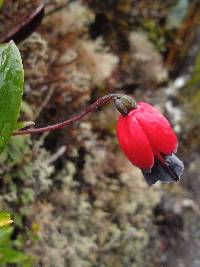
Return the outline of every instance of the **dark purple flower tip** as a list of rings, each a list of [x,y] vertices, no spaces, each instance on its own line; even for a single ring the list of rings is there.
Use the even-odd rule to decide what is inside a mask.
[[[178,157],[173,154],[170,156],[166,156],[163,163],[156,159],[154,165],[150,171],[146,171],[142,170],[142,173],[148,185],[151,186],[160,180],[160,181],[168,183],[171,182],[179,181],[184,168],[184,164],[183,163]]]

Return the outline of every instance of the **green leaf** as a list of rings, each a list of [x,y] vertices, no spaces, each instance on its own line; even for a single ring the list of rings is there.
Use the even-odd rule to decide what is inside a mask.
[[[0,8],[3,6],[4,2],[4,0],[0,0]]]
[[[4,44],[0,45],[0,153],[2,152],[9,140],[12,135],[13,131],[17,128],[17,121],[19,114],[22,98],[23,91],[24,75],[22,62],[20,54],[18,49],[12,40],[9,44]]]
[[[13,232],[13,227],[9,226],[5,226],[5,227],[0,228],[0,247],[9,245],[10,243],[10,238]]]
[[[8,247],[0,247],[0,262],[5,263],[21,263],[25,261],[27,261],[27,256],[21,252],[18,251]]]
[[[0,214],[0,227],[2,227],[10,224],[14,221],[12,220],[11,219],[10,213],[9,215],[7,212],[1,211]]]
[[[11,239],[11,236],[13,232],[13,227],[7,226],[5,227],[0,228],[0,266],[7,266],[7,264],[16,264],[13,266],[27,267],[31,267],[32,265],[30,256],[24,254],[23,252],[19,251],[13,247],[14,243],[17,244],[16,239],[15,242]],[[20,243],[19,241],[18,245]]]

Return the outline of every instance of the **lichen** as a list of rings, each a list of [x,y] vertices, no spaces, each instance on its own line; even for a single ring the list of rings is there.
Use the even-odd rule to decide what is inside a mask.
[[[149,241],[149,230],[151,222],[152,207],[156,205],[161,197],[158,188],[151,190],[148,189],[139,170],[130,165],[119,152],[113,153],[113,142],[108,137],[105,141],[99,140],[95,133],[91,134],[92,128],[85,125],[82,129],[82,135],[85,153],[82,157],[83,164],[82,169],[77,169],[73,162],[68,161],[62,172],[54,177],[54,181],[60,181],[60,190],[54,188],[48,198],[48,202],[52,205],[47,211],[45,203],[35,204],[33,210],[31,218],[32,223],[38,225],[38,242],[30,250],[36,257],[36,267],[39,262],[44,266],[63,266],[64,262],[69,266],[124,266],[128,264],[131,266],[143,266],[143,260],[145,248]],[[86,138],[90,135],[90,139]]]

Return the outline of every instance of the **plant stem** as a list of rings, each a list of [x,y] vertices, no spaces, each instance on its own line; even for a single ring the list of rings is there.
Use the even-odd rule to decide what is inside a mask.
[[[71,118],[63,122],[45,127],[40,128],[23,130],[14,132],[13,135],[13,136],[20,135],[30,134],[47,132],[54,131],[54,130],[63,128],[69,124],[77,121],[81,119],[91,112],[105,104],[111,100],[112,100],[118,97],[120,95],[116,94],[109,94],[100,98],[93,103],[80,113],[80,114],[72,116]]]

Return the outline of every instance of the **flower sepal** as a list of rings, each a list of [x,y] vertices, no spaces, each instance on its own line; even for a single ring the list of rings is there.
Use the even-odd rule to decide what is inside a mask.
[[[127,96],[129,95],[124,95],[120,96],[120,95],[116,97],[115,101],[115,105],[117,109],[121,114],[125,116],[126,115],[132,110],[137,108],[137,105],[135,99],[132,99],[134,98]]]

